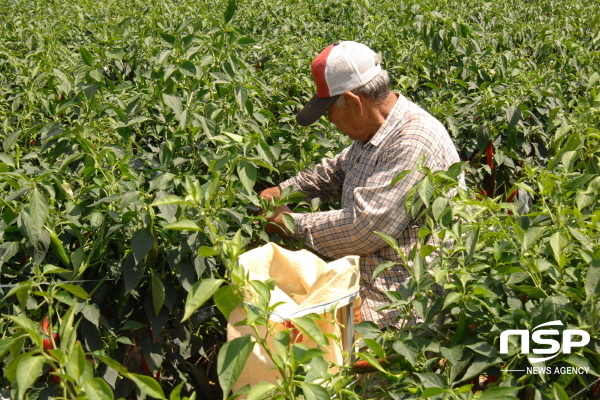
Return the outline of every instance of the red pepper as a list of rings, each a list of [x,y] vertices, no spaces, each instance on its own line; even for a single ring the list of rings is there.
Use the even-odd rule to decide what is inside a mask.
[[[141,355],[141,362],[142,370],[147,374],[152,375],[151,371],[148,365],[145,357],[143,353]]]
[[[46,314],[43,318],[40,325],[46,337],[43,341],[43,346],[45,351],[54,349],[54,345],[50,336],[51,335],[54,340],[54,344],[58,344],[59,338],[58,333],[51,333],[51,328],[49,318]],[[50,374],[53,381],[60,384],[60,377],[52,374]],[[56,371],[53,367],[48,371],[51,373]]]
[[[487,165],[488,165],[490,169],[493,169],[494,168],[493,163],[493,156],[494,152],[493,145],[491,142],[487,145],[486,150]]]
[[[486,190],[482,188],[480,188],[479,190],[478,188],[478,193],[475,194],[475,196],[476,200],[481,201],[483,201],[483,198],[488,195],[487,194]]]
[[[161,375],[160,374],[160,370],[155,373],[157,374],[153,375],[148,365],[145,357],[143,353],[141,355],[141,362],[142,370],[148,375],[152,376],[156,379],[159,379]]]
[[[55,344],[57,343],[59,339],[59,335],[56,333],[51,333],[50,321],[48,316],[44,316],[41,322],[41,327],[46,337],[43,341],[43,345],[45,350],[50,350],[54,348],[54,346],[50,337],[51,334]]]
[[[284,320],[283,325],[285,329],[291,329],[291,339],[292,343],[301,343],[303,340],[303,336],[298,329],[294,325],[291,321],[285,321]]]
[[[594,396],[598,396],[596,395],[600,394],[600,382],[598,382],[592,389],[591,394]]]
[[[514,199],[518,192],[517,190],[514,190],[510,195],[507,200],[508,203],[512,203],[514,200]]]
[[[51,377],[54,382],[59,383],[60,383],[61,380],[60,377],[52,374],[50,373],[57,371],[53,368],[52,367],[49,371]]]

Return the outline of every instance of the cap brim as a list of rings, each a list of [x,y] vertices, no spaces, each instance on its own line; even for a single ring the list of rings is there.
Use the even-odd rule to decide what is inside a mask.
[[[339,95],[323,98],[315,95],[304,107],[296,116],[296,120],[299,124],[303,126],[307,126],[313,123],[319,119],[329,108],[336,100],[339,96]]]

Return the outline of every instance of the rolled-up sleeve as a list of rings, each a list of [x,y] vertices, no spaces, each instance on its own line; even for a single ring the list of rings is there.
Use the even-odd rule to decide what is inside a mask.
[[[427,149],[419,142],[409,143],[403,142],[382,151],[377,162],[377,172],[370,176],[362,186],[353,187],[353,206],[336,210],[305,214],[293,213],[297,236],[306,240],[306,244],[322,255],[333,258],[338,258],[349,254],[362,255],[369,254],[388,246],[386,242],[374,232],[379,231],[398,238],[412,219],[404,213],[404,200],[407,193],[422,177],[421,173],[413,171],[391,187],[389,185],[393,178],[405,170],[413,169],[421,156],[427,157]]]
[[[289,186],[293,186],[294,190],[305,194],[308,199],[319,198],[323,201],[333,198],[340,198],[345,177],[344,168],[346,161],[346,157],[352,146],[350,146],[333,158],[325,159],[312,170],[303,170],[298,175],[279,184],[279,188],[283,189]]]

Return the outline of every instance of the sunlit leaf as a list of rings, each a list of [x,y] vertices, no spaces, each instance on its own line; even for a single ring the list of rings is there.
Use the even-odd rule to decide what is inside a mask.
[[[250,335],[246,335],[227,342],[220,348],[217,360],[217,369],[219,382],[223,391],[223,399],[227,398],[231,389],[238,379],[245,365],[252,350],[253,344]]]
[[[38,378],[44,363],[43,357],[31,354],[27,354],[20,359],[17,368],[16,380],[19,396],[19,398],[24,398],[25,393],[33,384]]]
[[[185,304],[184,316],[182,321],[186,320],[209,299],[213,296],[213,295],[225,281],[221,279],[206,278],[199,281],[194,284],[188,294]]]
[[[166,399],[163,391],[159,383],[152,377],[144,375],[130,373],[125,376],[133,381],[140,390],[150,396],[157,399]]]
[[[83,383],[83,388],[89,400],[113,400],[114,398],[113,391],[103,378],[96,377],[88,380]]]

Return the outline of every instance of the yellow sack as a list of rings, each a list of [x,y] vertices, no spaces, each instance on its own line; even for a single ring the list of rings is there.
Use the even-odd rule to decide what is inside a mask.
[[[270,243],[247,252],[239,256],[239,263],[249,275],[249,279],[263,281],[273,277],[276,287],[271,293],[270,306],[283,301],[271,316],[270,321],[275,333],[290,326],[288,320],[312,313],[323,314],[335,307],[338,311],[343,307],[345,312],[337,312],[331,324],[326,321],[315,321],[323,333],[335,335],[341,339],[347,353],[353,342],[352,327],[353,317],[352,302],[357,298],[359,289],[359,256],[349,256],[327,263],[315,255],[305,250],[291,251],[282,248],[275,244]],[[252,386],[265,381],[275,384],[279,374],[271,360],[261,346],[256,343],[241,375],[233,388],[234,392],[248,383]],[[254,332],[250,326],[233,326],[246,317],[243,308],[238,308],[231,313],[228,323],[227,332],[228,341]],[[338,364],[344,364],[342,350],[336,341],[330,340],[327,348],[320,347],[326,352],[324,359]],[[308,338],[296,339],[310,348],[316,348],[317,344]],[[273,335],[267,339],[268,347],[274,350]],[[265,334],[265,327],[260,327],[261,336]],[[328,313],[326,317],[330,321],[332,316]]]

